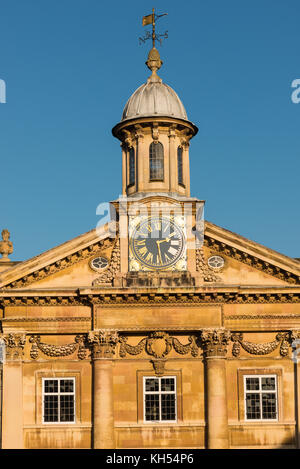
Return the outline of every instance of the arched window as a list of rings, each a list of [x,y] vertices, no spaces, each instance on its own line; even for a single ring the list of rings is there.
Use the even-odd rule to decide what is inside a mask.
[[[164,152],[163,145],[159,142],[155,143],[153,141],[150,145],[149,154],[150,177],[150,181],[158,181],[156,180],[163,181],[164,179]]]
[[[178,178],[178,184],[182,184],[183,186],[183,151],[182,147],[178,147],[177,150],[177,160]]]
[[[129,151],[129,185],[131,185],[135,184],[135,154],[134,149],[132,146]]]

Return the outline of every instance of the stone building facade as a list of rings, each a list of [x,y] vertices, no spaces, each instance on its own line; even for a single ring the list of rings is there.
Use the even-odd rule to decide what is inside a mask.
[[[113,135],[120,140],[122,151],[122,196],[111,203],[112,222],[21,263],[8,261],[12,248],[7,230],[0,245],[0,293],[2,370],[2,448],[299,448],[300,366],[297,360],[297,349],[300,336],[300,262],[201,219],[204,202],[190,196],[189,148],[198,128],[188,120],[184,107],[175,92],[163,83],[157,72],[162,63],[158,51],[153,47],[146,61],[152,75],[131,97],[125,107],[121,122],[114,127]]]

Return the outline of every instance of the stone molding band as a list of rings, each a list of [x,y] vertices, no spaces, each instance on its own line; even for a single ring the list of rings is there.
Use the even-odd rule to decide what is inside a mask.
[[[75,336],[74,342],[59,345],[55,345],[42,342],[40,335],[27,334],[29,338],[28,343],[32,345],[29,353],[31,360],[36,360],[42,354],[52,358],[60,358],[74,355],[76,353],[79,360],[90,358],[93,360],[104,359],[124,358],[128,355],[135,356],[145,353],[154,362],[156,367],[161,370],[162,362],[166,360],[171,352],[184,356],[210,358],[227,358],[230,343],[232,343],[231,353],[233,357],[238,358],[242,349],[250,355],[262,356],[270,354],[278,349],[280,357],[287,357],[290,351],[294,350],[300,340],[300,330],[295,330],[276,332],[272,341],[263,343],[252,342],[245,340],[242,332],[232,332],[224,328],[205,328],[190,334],[184,343],[177,337],[166,331],[156,331],[146,332],[144,337],[135,345],[128,343],[129,337],[126,333],[113,329],[99,329],[91,331],[87,334],[80,334]],[[23,358],[26,341],[26,332],[19,333],[0,334],[0,343],[5,345],[6,358],[12,360],[19,360]]]

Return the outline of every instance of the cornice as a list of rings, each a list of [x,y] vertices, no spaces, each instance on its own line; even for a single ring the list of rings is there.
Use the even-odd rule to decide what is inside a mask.
[[[33,296],[26,295],[22,296],[16,296],[10,295],[8,291],[0,299],[0,307],[15,306],[85,306],[98,305],[104,307],[108,306],[127,307],[154,306],[152,305],[165,306],[198,306],[210,304],[260,304],[264,303],[269,304],[273,304],[300,303],[300,291],[292,292],[251,292],[238,291],[234,292],[226,291],[184,292],[171,293],[165,292],[158,292],[154,290],[153,292],[136,292],[132,293],[126,292],[105,292],[85,295],[80,293],[70,296],[45,296],[41,294]]]
[[[91,321],[91,317],[46,317],[48,318],[42,317],[36,317],[32,318],[28,317],[14,317],[12,318],[2,318],[1,321],[2,323],[31,322],[39,322],[37,323],[44,322],[89,322]]]
[[[135,131],[135,126],[139,126],[142,130],[142,128],[152,127],[154,122],[159,125],[168,127],[171,126],[176,125],[179,131],[183,130],[187,130],[189,138],[193,137],[197,134],[198,130],[197,126],[191,122],[187,120],[177,118],[168,116],[145,116],[143,117],[137,117],[119,122],[118,124],[113,127],[112,132],[113,136],[117,138],[122,141],[124,138],[123,132],[128,129]]]

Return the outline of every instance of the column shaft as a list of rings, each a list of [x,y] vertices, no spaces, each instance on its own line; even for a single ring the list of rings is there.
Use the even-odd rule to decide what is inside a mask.
[[[207,441],[209,449],[221,449],[228,448],[229,443],[228,426],[226,379],[225,358],[218,358],[210,357],[206,359],[206,376],[207,384],[206,388],[207,396],[207,424],[208,426]]]
[[[114,434],[114,420],[113,397],[113,375],[112,368],[113,364],[112,360],[104,359],[95,359],[94,364],[93,402],[94,409],[93,416],[94,432],[93,445],[95,449],[110,449],[115,447]]]
[[[206,381],[207,428],[207,445],[209,449],[225,449],[229,447],[228,413],[227,408],[227,398],[226,361],[227,347],[231,337],[231,332],[223,328],[211,329],[202,329],[201,335],[201,339],[203,346],[205,359]]]
[[[3,401],[2,424],[2,449],[23,449],[23,400],[22,377],[22,363],[20,360],[15,362],[11,361],[3,365]]]

